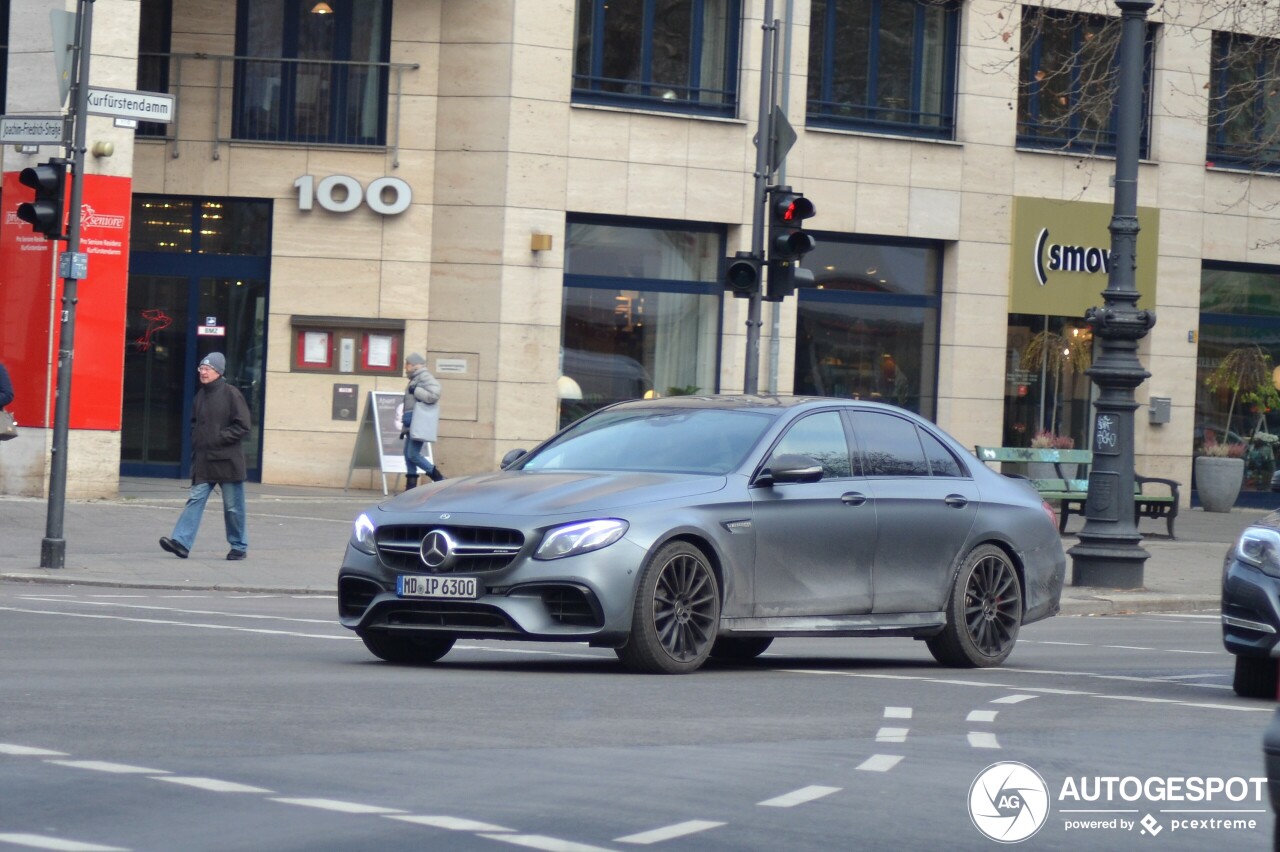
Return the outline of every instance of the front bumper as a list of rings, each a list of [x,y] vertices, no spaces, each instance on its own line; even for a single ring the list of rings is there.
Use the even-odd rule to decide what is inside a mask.
[[[1280,657],[1280,578],[1272,577],[1253,566],[1235,559],[1233,550],[1224,563],[1222,603],[1222,624],[1224,647],[1232,654],[1254,657]]]

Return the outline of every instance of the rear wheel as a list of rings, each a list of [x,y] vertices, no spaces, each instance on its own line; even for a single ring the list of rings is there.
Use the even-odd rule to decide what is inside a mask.
[[[387,633],[378,631],[370,631],[359,635],[369,651],[384,661],[405,664],[427,664],[435,662],[447,654],[456,641],[455,637],[429,634],[419,636]]]
[[[629,669],[640,672],[677,674],[695,671],[705,662],[713,647],[718,629],[720,606],[718,584],[706,556],[697,548],[687,542],[677,541],[665,545],[652,556],[641,575],[634,607],[631,632],[626,645],[616,650],[617,655]]]
[[[969,553],[956,577],[948,603],[946,625],[941,633],[927,640],[928,648],[938,662],[953,667],[987,667],[1000,665],[1014,648],[1022,617],[1022,596],[1017,574],[1007,554],[997,546],[980,545]]]
[[[1236,656],[1233,688],[1238,696],[1250,698],[1276,698],[1280,677],[1278,678],[1277,659]]]
[[[714,659],[732,662],[748,661],[756,658],[769,648],[773,641],[773,637],[732,637],[722,636],[716,639],[709,654]]]

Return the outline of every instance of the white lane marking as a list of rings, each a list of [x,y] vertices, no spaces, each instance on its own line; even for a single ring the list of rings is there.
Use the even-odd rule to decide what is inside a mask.
[[[169,782],[212,792],[269,794],[275,791],[239,783],[204,777],[176,776],[157,776],[154,780]]]
[[[263,620],[315,624],[334,624],[333,619],[317,619],[255,614],[237,613],[212,610],[190,609],[183,609],[175,607],[137,604],[120,604],[108,601],[71,601],[75,603],[87,606],[112,607],[173,613],[185,615],[208,615],[249,620]]]
[[[1157,678],[1158,680],[1175,681],[1209,678],[1220,678],[1225,676],[1226,672],[1213,672],[1209,673],[1174,675],[1164,676]]]
[[[1145,651],[1156,651],[1157,649],[1151,647],[1135,646],[1113,645],[1101,645],[1102,648],[1126,650]],[[1164,650],[1173,650],[1171,649],[1161,649]]]
[[[40,597],[41,598],[71,598],[76,597],[72,594],[58,593],[40,593],[39,595],[27,594],[17,595],[17,597],[22,598]]]
[[[881,727],[877,732],[876,737],[876,742],[905,742],[909,731],[908,728]]]
[[[1206,702],[1193,702],[1165,699],[1149,698],[1133,696],[1122,696],[1100,695],[1098,697],[1107,698],[1115,700],[1151,703],[1173,704],[1179,706],[1203,709],[1210,709],[1229,710],[1243,712],[1265,712],[1270,713],[1274,711],[1275,707],[1263,707],[1247,705],[1228,705]]]
[[[705,820],[691,820],[668,826],[617,838],[614,842],[628,843],[640,845],[647,845],[708,830],[725,825],[727,823]]]
[[[887,772],[897,765],[903,758],[899,755],[893,755],[877,754],[871,756],[856,767],[856,770],[880,772]]]
[[[1016,704],[1038,697],[1034,695],[1018,694],[1013,694],[994,699],[989,703],[1008,704]]]
[[[1124,675],[1109,675],[1092,672],[1078,672],[1051,670],[1019,669],[1020,672],[1030,674],[1042,674],[1063,677],[1082,677],[1103,680],[1144,683],[1169,683],[1166,677],[1155,677]],[[1228,689],[1232,687],[1222,684],[1189,683],[1185,686],[1194,687],[1200,689],[1215,689],[1222,690]]]
[[[7,754],[17,756],[67,756],[68,753],[44,749],[13,744],[0,743],[0,754]]]
[[[1194,654],[1205,655],[1218,655],[1222,653],[1221,651],[1189,650],[1190,649],[1165,649],[1170,653]]]
[[[611,852],[605,848],[549,837],[537,835],[487,834],[477,835],[484,838],[540,850],[544,852]]]
[[[56,852],[129,852],[121,847],[108,846],[81,842],[57,838],[44,837],[39,835],[18,833],[2,833],[0,837],[0,842],[37,849],[52,850]]]
[[[355,814],[404,814],[403,810],[343,801],[320,798],[272,798],[271,801],[344,813]]]
[[[895,718],[908,719],[912,718],[913,714],[912,708],[906,707],[885,707],[884,718]]]
[[[1072,642],[1064,641],[1032,640],[1020,640],[1033,644],[1082,647],[1090,647],[1089,643]]]
[[[758,806],[783,808],[797,806],[838,792],[843,788],[817,785],[811,785],[764,801],[758,802]]]
[[[170,773],[166,770],[162,770],[117,763],[91,760],[46,760],[47,763],[69,767],[116,774],[132,774],[165,775]]]
[[[969,745],[974,748],[993,749],[999,749],[1001,748],[994,733],[986,732],[968,732],[967,737]]]
[[[469,819],[445,816],[417,815],[403,815],[387,814],[385,818],[421,825],[456,831],[487,832],[509,832],[514,830],[508,828]]]
[[[225,625],[175,621],[159,619],[151,619],[84,613],[76,613],[15,608],[11,607],[0,607],[0,611],[6,611],[27,614],[37,614],[90,619],[122,621],[124,622],[239,632],[259,634],[351,641],[359,638],[354,636],[340,635],[311,634],[291,631],[241,627]]]
[[[973,722],[993,723],[999,711],[985,710],[975,710],[970,712],[966,718],[966,721]]]
[[[1188,619],[1211,620],[1217,622],[1220,618],[1219,614],[1174,613],[1173,613],[1148,613],[1134,620],[1161,619]]]

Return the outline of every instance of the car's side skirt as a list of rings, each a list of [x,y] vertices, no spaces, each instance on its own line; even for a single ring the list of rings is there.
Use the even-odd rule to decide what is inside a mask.
[[[782,617],[778,616],[721,618],[719,635],[792,637],[815,636],[854,636],[929,635],[943,628],[947,622],[944,612],[923,612],[919,613],[891,613],[850,615]]]

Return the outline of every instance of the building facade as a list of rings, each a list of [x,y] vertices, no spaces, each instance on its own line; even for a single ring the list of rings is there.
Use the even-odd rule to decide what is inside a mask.
[[[419,351],[444,385],[436,459],[448,475],[492,470],[507,450],[534,444],[577,416],[620,398],[742,390],[747,302],[724,292],[722,259],[751,246],[765,0],[243,0],[219,5],[176,0],[96,0],[91,86],[172,93],[178,107],[171,123],[88,118],[89,155],[81,223],[93,243],[78,314],[88,329],[75,348],[68,495],[109,496],[122,475],[188,476],[187,420],[199,357],[221,350],[255,417],[249,449],[252,478],[291,485],[372,485],[378,473],[359,446],[371,392],[402,391],[404,356]],[[789,184],[815,203],[818,247],[804,259],[817,284],[763,311],[760,389],[879,399],[924,413],[968,445],[1026,445],[1041,431],[1088,444],[1090,336],[1082,315],[1106,287],[1114,136],[1108,3],[991,0],[777,0],[780,106],[797,138],[775,182]],[[1137,395],[1169,416],[1137,419],[1137,469],[1189,483],[1203,441],[1273,435],[1265,405],[1206,388],[1204,379],[1232,348],[1280,356],[1280,178],[1259,134],[1274,124],[1265,78],[1275,19],[1224,21],[1192,2],[1163,4],[1151,18],[1140,180],[1139,304],[1160,319],[1139,350],[1150,376]],[[5,147],[0,241],[0,356],[18,381],[22,439],[0,446],[0,492],[37,495],[47,486],[57,358],[58,283],[53,251],[38,252],[13,212],[24,197],[17,173],[62,151]],[[8,0],[6,115],[54,114],[61,110],[48,13],[77,7],[47,0]]]

